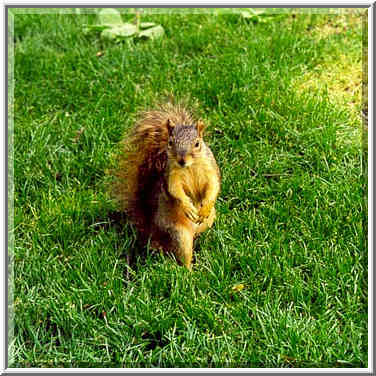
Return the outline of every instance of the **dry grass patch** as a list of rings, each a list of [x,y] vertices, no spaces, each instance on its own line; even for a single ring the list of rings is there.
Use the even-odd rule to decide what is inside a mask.
[[[361,106],[362,82],[362,64],[360,55],[358,61],[354,61],[351,56],[342,54],[336,59],[319,65],[312,71],[308,71],[294,82],[299,92],[309,92],[313,89],[319,93],[327,93],[333,104],[346,106],[352,115],[353,123],[359,123],[361,116],[360,112]]]
[[[354,8],[340,9],[338,14],[330,14],[318,21],[313,28],[309,29],[309,33],[316,38],[322,39],[337,34],[341,34],[345,33],[349,30],[359,27],[361,28],[363,16],[364,18],[365,9]]]
[[[316,95],[328,96],[329,100],[333,105],[342,107],[349,115],[348,122],[342,128],[338,135],[338,139],[346,143],[361,144],[361,136],[362,118],[361,114],[363,74],[362,67],[362,53],[361,44],[355,54],[353,50],[346,53],[336,51],[325,61],[296,79],[293,84],[295,86],[298,93],[303,95],[313,93]],[[353,30],[358,28],[358,32],[362,27],[362,17],[360,13],[349,9],[347,13],[340,15],[329,15],[319,24],[312,29],[307,31],[319,42],[321,38],[336,38],[336,34],[341,34],[346,39],[345,32],[350,28]]]

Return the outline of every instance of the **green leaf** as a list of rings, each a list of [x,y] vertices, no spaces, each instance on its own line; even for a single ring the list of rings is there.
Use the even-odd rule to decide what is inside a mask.
[[[98,14],[98,18],[101,25],[115,26],[116,25],[122,25],[123,23],[120,13],[115,9],[111,8],[107,8],[100,10]]]
[[[156,24],[152,22],[141,22],[140,24],[140,28],[143,29],[145,29],[155,26]]]
[[[243,18],[252,21],[262,23],[266,23],[272,21],[277,16],[281,16],[279,15],[265,12],[264,10],[258,10],[250,9],[246,11],[241,11],[240,13]]]
[[[162,37],[164,34],[164,30],[162,26],[158,25],[156,26],[140,32],[138,36],[139,36],[139,38],[151,39],[153,40]]]
[[[104,38],[108,39],[125,38],[129,37],[137,33],[137,29],[135,25],[128,23],[124,23],[124,24],[112,27],[108,29],[102,31],[101,36]]]
[[[110,27],[111,26],[103,25],[83,25],[83,32],[86,34],[90,32],[100,32]]]
[[[254,15],[258,16],[267,15],[266,11],[261,9],[255,9],[249,8],[249,12]]]
[[[259,18],[257,16],[257,15],[252,14],[248,11],[243,11],[240,13],[242,17],[247,19],[251,19],[251,20]]]
[[[155,39],[163,36],[164,32],[163,27],[152,22],[141,22],[138,30],[138,26],[130,23],[125,23],[122,21],[121,14],[115,9],[109,8],[99,10],[98,16],[99,24],[95,25],[84,25],[84,32],[87,33],[91,31],[97,31],[101,32],[101,37],[107,39],[112,40],[132,37],[137,37],[147,39]]]

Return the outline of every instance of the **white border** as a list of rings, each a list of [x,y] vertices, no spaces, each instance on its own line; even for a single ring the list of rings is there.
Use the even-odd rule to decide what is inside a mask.
[[[369,6],[368,11],[368,125],[368,182],[368,368],[172,368],[73,368],[5,368],[5,342],[0,340],[0,372],[15,373],[105,373],[196,373],[200,372],[207,373],[328,373],[372,373],[374,364],[373,353],[373,249],[373,126],[373,8],[373,3],[365,2],[331,0],[333,1],[318,1],[306,3],[311,7],[330,5],[336,5],[346,7],[346,5]],[[103,5],[104,1],[82,0],[75,3],[69,2],[54,3],[47,0],[40,0],[35,2],[25,1],[8,1],[6,5],[14,6],[43,5],[75,7],[79,5]],[[1,112],[5,120],[5,92],[6,88],[5,65],[8,60],[6,55],[4,25],[0,33],[4,46],[3,51],[4,57],[1,61],[3,90],[1,94]],[[244,5],[248,7],[257,5],[266,7],[276,5],[285,6],[303,6],[302,2],[291,2],[287,5],[285,0],[266,0],[262,2],[237,1],[235,5]],[[114,5],[125,6],[140,3],[141,6],[152,5],[160,6],[162,1],[154,0],[150,0],[142,4],[138,1],[121,2],[112,0],[108,5]],[[5,187],[5,179],[3,178],[0,185],[3,209],[7,208],[6,197],[7,187]],[[7,213],[4,209],[2,220],[4,226],[0,226],[0,235],[4,245],[6,235],[5,226]],[[1,312],[1,332],[6,335],[5,311],[7,307],[3,306]],[[6,162],[4,153],[1,153],[0,176],[5,177],[6,171]],[[194,1],[187,3],[180,3],[179,6],[202,6],[203,1]],[[1,304],[4,305],[7,293],[4,285],[0,294]],[[3,271],[6,266],[6,251],[5,248],[0,263]],[[218,1],[212,0],[206,0],[204,5],[219,6]],[[164,0],[162,5],[177,5],[175,0]],[[6,11],[3,2],[3,10],[2,17],[5,26]],[[5,138],[5,125],[1,137]]]
[[[373,132],[374,134],[373,125],[373,62],[373,11],[374,5],[368,9],[368,169],[367,173],[368,179],[368,255],[368,366],[372,371],[374,366],[373,351],[373,345],[374,344],[373,331],[374,326],[373,323],[373,303],[373,271],[373,231],[372,227],[374,222],[373,217],[373,160],[374,162],[373,153]]]

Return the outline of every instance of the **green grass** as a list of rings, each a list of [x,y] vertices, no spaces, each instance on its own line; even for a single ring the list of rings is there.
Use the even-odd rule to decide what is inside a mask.
[[[14,15],[14,237],[14,336],[10,341],[10,367],[368,367],[367,303],[366,182],[364,175],[367,159],[358,137],[343,137],[360,133],[360,101],[351,106],[334,100],[326,82],[305,89],[301,79],[308,72],[311,81],[319,80],[326,63],[348,55],[347,64],[362,61],[362,16],[294,13],[263,23],[248,23],[234,13],[225,15],[177,13],[145,14],[142,20],[160,23],[167,33],[161,41],[113,44],[101,40],[97,34],[83,35],[82,24],[96,22],[92,14],[23,14],[19,12]],[[202,115],[209,125],[207,139],[217,159],[223,177],[221,193],[217,203],[218,217],[213,228],[201,236],[196,245],[193,273],[177,265],[174,259],[139,248],[134,231],[121,216],[106,192],[106,173],[123,132],[133,124],[137,111],[147,108],[155,98],[170,92],[178,99],[189,97],[199,102]],[[320,36],[322,25],[337,23],[335,32]],[[245,288],[238,292],[231,288],[241,282]],[[343,27],[341,22],[351,16],[353,21]],[[346,65],[340,69],[351,71],[355,66]]]

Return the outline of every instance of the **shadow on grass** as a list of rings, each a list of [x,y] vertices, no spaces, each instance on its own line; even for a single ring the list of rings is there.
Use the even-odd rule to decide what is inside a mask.
[[[89,225],[96,234],[101,231],[105,232],[114,231],[118,237],[118,242],[114,243],[115,248],[118,252],[120,259],[125,259],[128,266],[124,271],[124,274],[127,280],[131,280],[131,276],[129,272],[128,267],[132,269],[135,273],[150,262],[155,263],[160,261],[160,254],[162,253],[164,257],[168,257],[172,258],[180,265],[179,261],[174,256],[172,252],[163,252],[150,248],[149,244],[142,240],[138,234],[136,229],[130,222],[125,213],[117,210],[112,210],[105,215],[97,216]],[[196,255],[200,252],[202,243],[202,236],[198,236],[194,241],[194,248],[192,264],[196,264]]]
[[[127,267],[124,268],[124,276],[126,281],[132,281],[132,275],[137,274],[138,270],[142,270],[147,264],[160,262],[160,254],[162,253],[164,257],[174,257],[171,252],[164,252],[150,248],[150,244],[141,238],[138,233],[136,228],[130,223],[129,219],[125,213],[117,210],[113,210],[104,215],[98,216],[89,224],[94,232],[114,232],[118,239],[114,245],[114,246],[118,253],[120,259],[126,260]],[[131,273],[129,269],[133,270]]]
[[[120,211],[112,210],[103,215],[96,217],[90,225],[94,232],[115,232],[118,237],[119,241],[114,244],[120,259],[125,259],[128,267],[124,268],[124,274],[125,280],[129,281],[131,279],[131,275],[129,272],[129,268],[136,271],[140,260],[144,259],[146,255],[144,246],[137,235],[136,229],[131,225],[125,213]]]

